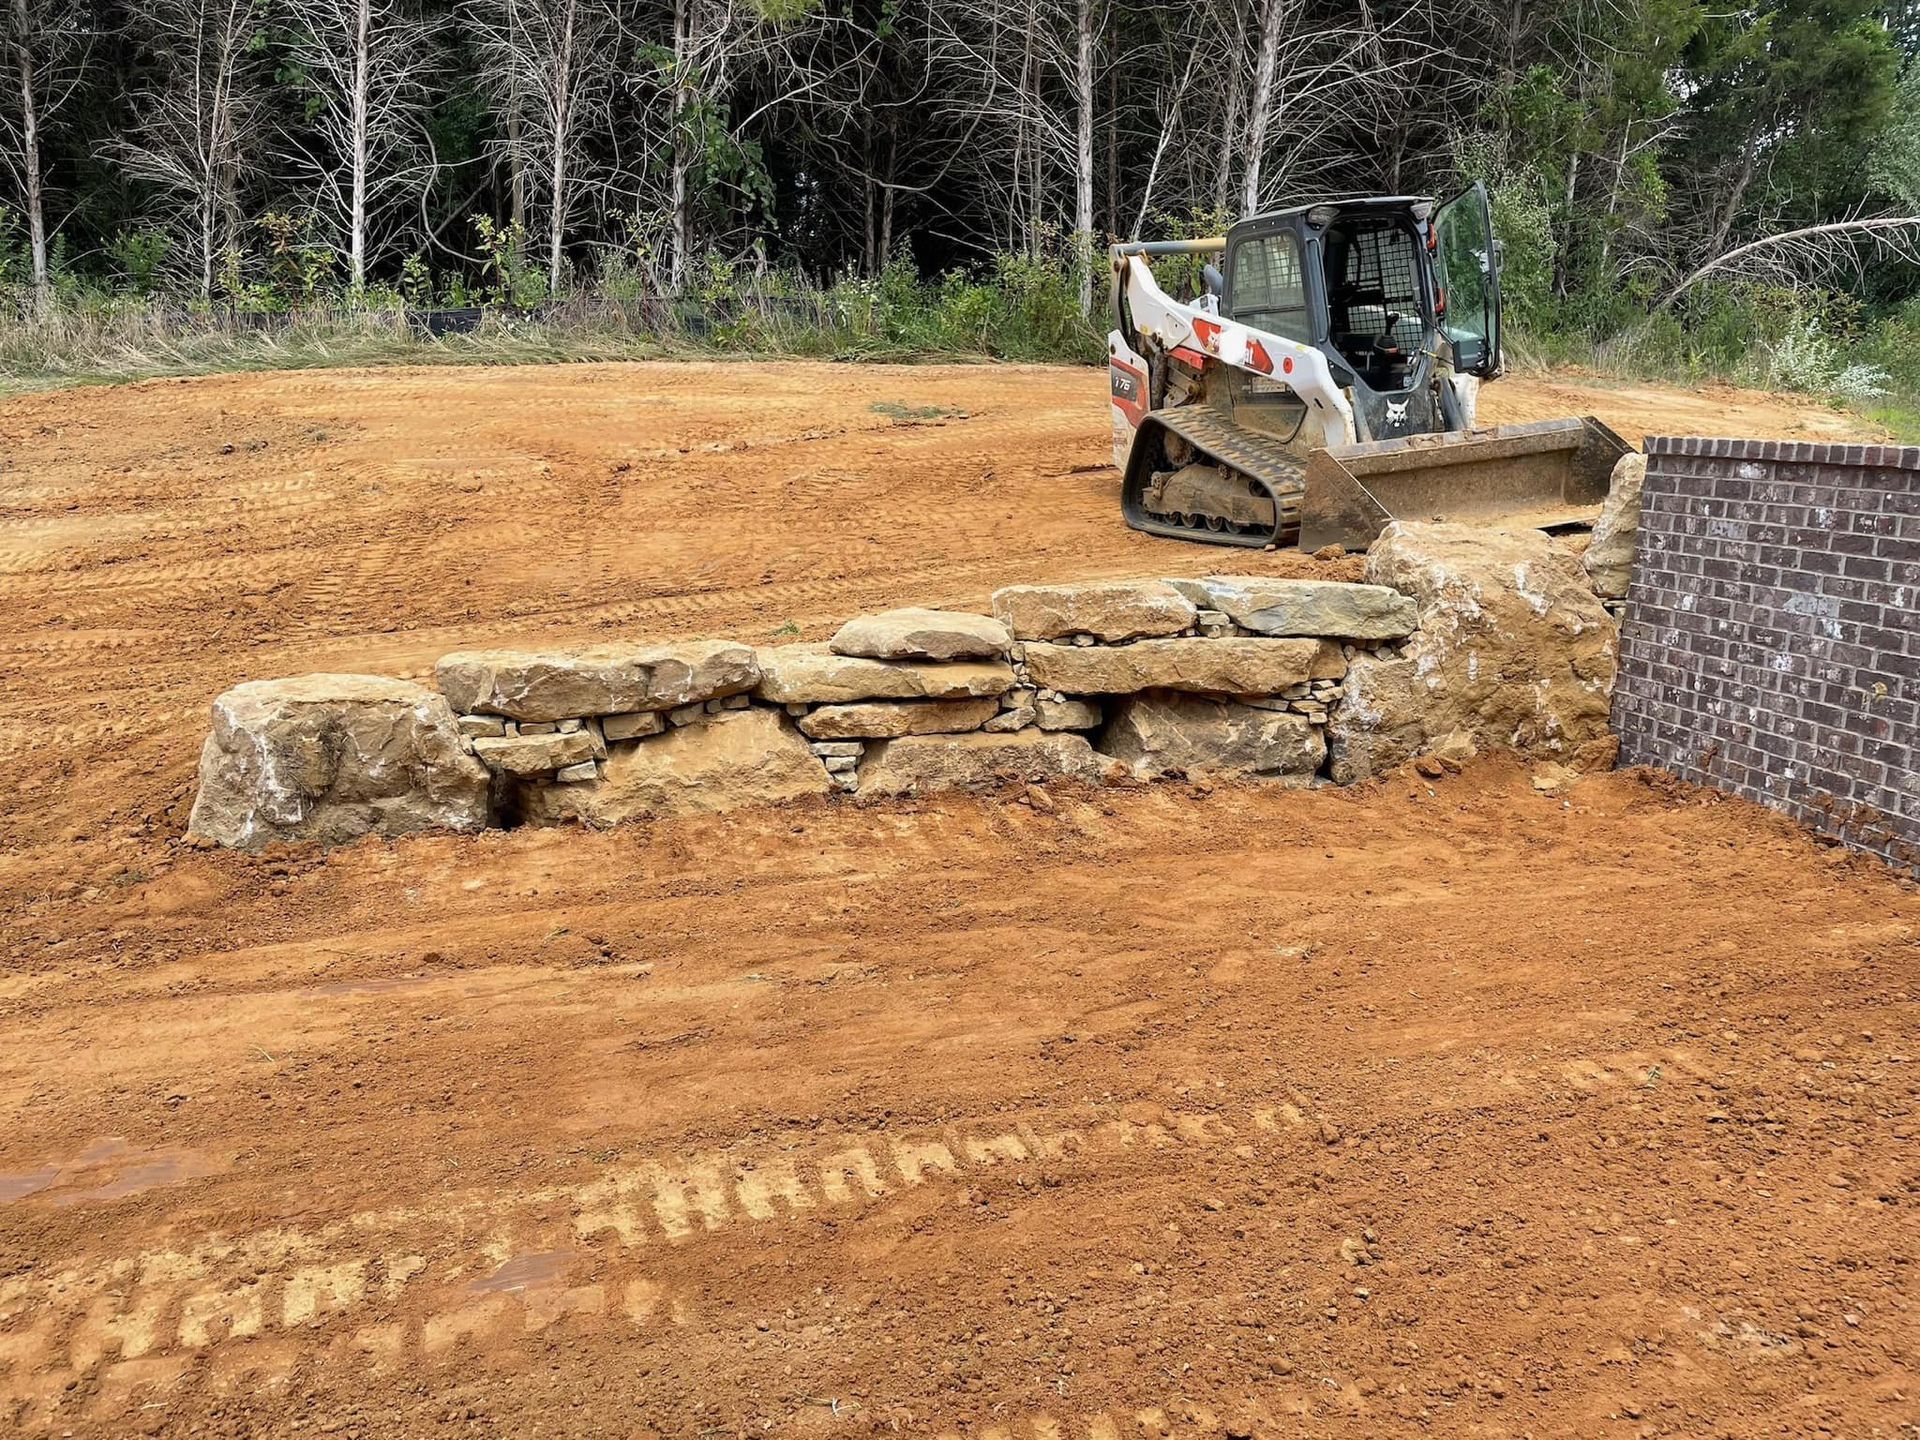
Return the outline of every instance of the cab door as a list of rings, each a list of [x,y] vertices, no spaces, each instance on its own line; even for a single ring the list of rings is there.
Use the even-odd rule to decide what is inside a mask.
[[[1484,184],[1478,181],[1434,212],[1436,278],[1444,308],[1440,324],[1454,351],[1454,370],[1490,379],[1501,370],[1501,307],[1499,277],[1499,246],[1494,236],[1489,194]]]

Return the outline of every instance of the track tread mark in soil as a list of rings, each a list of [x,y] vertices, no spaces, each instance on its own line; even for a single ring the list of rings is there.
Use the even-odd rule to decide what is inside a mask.
[[[470,1237],[418,1253],[378,1243],[417,1229],[425,1217],[417,1212],[367,1213],[314,1232],[278,1228],[228,1240],[213,1237],[189,1252],[155,1251],[68,1264],[43,1278],[14,1278],[0,1292],[0,1399],[35,1411],[41,1424],[55,1423],[47,1403],[75,1379],[98,1375],[103,1394],[118,1394],[177,1364],[179,1356],[280,1335],[295,1337],[294,1358],[341,1339],[391,1363],[433,1359],[475,1340],[500,1350],[567,1318],[617,1316],[634,1325],[689,1324],[692,1306],[620,1257],[652,1244],[678,1246],[736,1225],[804,1218],[823,1209],[862,1207],[930,1183],[1013,1163],[1092,1164],[1136,1154],[1177,1166],[1182,1150],[1223,1144],[1240,1132],[1218,1114],[1149,1108],[1133,1114],[1094,1110],[1067,1116],[1035,1115],[1016,1121],[823,1140],[794,1151],[709,1151],[678,1160],[626,1163],[599,1180],[564,1187],[451,1197],[433,1209],[441,1232]],[[525,1294],[475,1293],[471,1277],[484,1254],[538,1252],[542,1226],[529,1218],[558,1202],[573,1211],[571,1243],[589,1246],[584,1284],[534,1286]],[[357,1324],[368,1307],[390,1308],[411,1295],[413,1313],[398,1321]],[[1277,1128],[1258,1111],[1252,1129]]]
[[[936,1133],[873,1138],[844,1137],[796,1152],[740,1158],[718,1151],[671,1167],[652,1162],[623,1167],[579,1191],[574,1233],[583,1241],[612,1235],[620,1246],[637,1247],[659,1239],[674,1244],[745,1221],[767,1221],[821,1209],[861,1204],[939,1178],[1008,1163],[1057,1160],[1220,1143],[1233,1129],[1215,1115],[1169,1114],[1157,1120],[1133,1120],[1121,1115],[1093,1118],[1078,1126],[1027,1121],[1001,1131],[949,1126]]]

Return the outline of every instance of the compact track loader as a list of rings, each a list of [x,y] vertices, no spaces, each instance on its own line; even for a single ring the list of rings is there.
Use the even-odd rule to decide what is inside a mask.
[[[1499,262],[1486,189],[1478,183],[1442,207],[1419,197],[1380,197],[1305,206],[1243,220],[1216,239],[1120,244],[1111,248],[1113,319],[1109,355],[1115,462],[1124,470],[1123,511],[1128,524],[1150,533],[1226,545],[1365,548],[1394,517],[1545,528],[1590,524],[1626,443],[1592,417],[1474,429],[1478,386],[1501,372]],[[1172,298],[1158,284],[1150,260],[1206,255],[1200,294],[1189,303]]]

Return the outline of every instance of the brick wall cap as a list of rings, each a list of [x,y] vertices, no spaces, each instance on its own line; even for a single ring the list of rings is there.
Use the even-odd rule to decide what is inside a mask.
[[[1920,471],[1920,446],[1871,445],[1851,442],[1815,442],[1695,436],[1646,436],[1643,445],[1648,457],[1667,456],[1721,458],[1740,461],[1839,466]]]

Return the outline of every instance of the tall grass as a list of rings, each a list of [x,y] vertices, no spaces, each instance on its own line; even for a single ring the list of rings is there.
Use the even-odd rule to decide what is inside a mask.
[[[1078,313],[1076,272],[1061,260],[1005,257],[980,272],[922,278],[903,260],[874,277],[810,289],[787,275],[709,269],[696,292],[674,299],[612,288],[563,300],[472,308],[411,308],[392,292],[358,304],[334,299],[248,310],[94,292],[71,293],[44,318],[0,293],[0,393],[151,377],[224,371],[354,366],[489,365],[643,359],[667,356],[757,356],[899,361],[960,358],[1098,364],[1107,318],[1099,304],[1090,318]],[[1716,380],[1805,394],[1811,403],[1853,407],[1904,437],[1920,441],[1920,301],[1870,318],[1844,296],[1731,288],[1693,297],[1683,312],[1658,311],[1600,331],[1522,313],[1508,328],[1508,361],[1520,371],[1570,366],[1603,376],[1692,384]]]
[[[963,358],[1091,363],[1101,357],[1105,317],[1079,315],[1074,277],[1054,266],[1015,259],[1002,261],[981,277],[954,273],[924,281],[903,262],[872,280],[846,280],[828,289],[800,289],[783,277],[711,277],[700,293],[678,298],[582,296],[525,307],[411,308],[388,296],[382,304],[317,303],[251,311],[113,296],[91,296],[36,317],[20,305],[11,321],[0,320],[0,392],[217,371],[387,365],[504,364],[655,358],[670,355],[750,355],[896,361]]]

